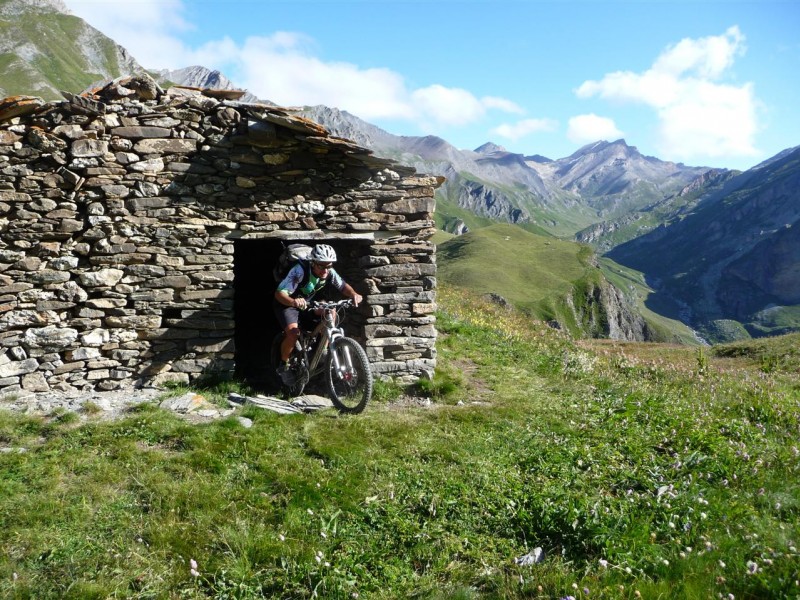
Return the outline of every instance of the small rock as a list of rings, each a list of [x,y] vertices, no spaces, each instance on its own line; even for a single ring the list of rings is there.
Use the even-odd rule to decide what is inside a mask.
[[[521,557],[515,558],[515,564],[522,566],[529,566],[535,564],[541,563],[544,559],[544,553],[541,547],[537,547],[527,554]]]

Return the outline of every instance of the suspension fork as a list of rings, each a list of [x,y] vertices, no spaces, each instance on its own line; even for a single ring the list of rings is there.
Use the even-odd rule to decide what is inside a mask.
[[[344,365],[342,364],[336,342],[340,339],[344,337],[341,333],[336,332],[331,337],[332,361],[333,361],[336,372],[340,379],[344,379],[348,373],[352,373],[353,369],[349,346],[345,345],[342,348],[342,352],[344,360]]]

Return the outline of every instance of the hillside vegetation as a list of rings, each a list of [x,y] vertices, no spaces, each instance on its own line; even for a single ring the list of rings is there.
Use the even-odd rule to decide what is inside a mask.
[[[0,596],[11,598],[565,598],[792,598],[800,588],[800,505],[798,431],[800,399],[799,336],[761,340],[710,349],[603,341],[573,342],[563,334],[444,285],[439,294],[439,369],[434,379],[415,390],[433,403],[399,401],[397,386],[381,384],[377,401],[357,418],[328,413],[288,416],[243,409],[254,425],[247,430],[235,418],[196,426],[147,404],[116,423],[94,421],[88,405],[83,425],[69,412],[42,417],[0,413]]]
[[[0,0],[0,98],[19,94],[39,96],[47,100],[61,99],[60,89],[76,93],[97,81],[142,70],[140,66],[120,47],[112,40],[91,27],[78,17],[61,13],[55,7],[37,6],[22,0]]]
[[[440,244],[437,249],[439,277],[445,282],[470,290],[478,295],[497,293],[518,308],[540,320],[549,320],[563,314],[565,299],[573,293],[576,283],[595,274],[597,269],[589,263],[592,253],[589,248],[575,243],[529,233],[514,225],[494,224],[457,237]]]
[[[589,246],[525,231],[522,227],[506,224],[496,224],[481,227],[461,236],[445,239],[441,235],[438,240],[439,277],[447,283],[469,290],[476,295],[497,294],[521,311],[538,320],[554,322],[577,337],[607,337],[606,323],[628,308],[633,308],[643,315],[649,329],[649,339],[697,344],[697,340],[689,329],[678,321],[661,316],[647,307],[652,291],[644,282],[642,274],[604,259],[598,260]],[[607,288],[611,283],[626,297],[625,306],[614,306],[614,295],[597,293],[602,287]]]

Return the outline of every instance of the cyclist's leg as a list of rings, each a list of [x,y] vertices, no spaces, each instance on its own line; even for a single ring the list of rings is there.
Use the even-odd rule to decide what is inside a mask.
[[[281,347],[281,360],[284,364],[289,359],[291,352],[299,336],[300,332],[298,325],[299,317],[299,313],[298,309],[291,307],[287,307],[276,302],[274,304],[274,311],[280,326],[284,333],[284,338]]]
[[[281,345],[281,359],[284,363],[288,361],[295,344],[298,339],[300,334],[300,330],[297,321],[293,323],[289,323],[284,330],[284,339]]]

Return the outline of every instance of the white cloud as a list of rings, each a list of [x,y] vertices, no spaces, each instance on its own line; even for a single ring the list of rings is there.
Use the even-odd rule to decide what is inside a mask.
[[[486,96],[481,99],[482,104],[488,109],[498,109],[505,112],[520,114],[524,114],[525,110],[515,103],[506,99],[498,97]]]
[[[65,0],[70,10],[128,49],[143,67],[175,69],[198,64],[219,70],[235,83],[260,97],[286,106],[323,104],[346,110],[366,120],[397,119],[416,123],[428,129],[446,126],[461,126],[481,120],[491,110],[520,114],[525,112],[512,101],[496,96],[477,97],[467,90],[435,84],[416,89],[409,89],[403,76],[387,68],[362,68],[352,63],[324,61],[315,56],[314,40],[294,32],[277,32],[267,36],[251,37],[240,43],[227,37],[207,42],[194,49],[183,42],[179,34],[192,28],[183,15],[190,14],[190,4],[184,0]]]
[[[492,129],[490,133],[514,141],[521,139],[535,133],[554,131],[558,126],[557,121],[550,119],[524,119],[513,123],[506,123]]]
[[[732,67],[736,58],[745,52],[744,37],[738,27],[733,26],[721,35],[695,39],[687,38],[668,48],[656,59],[651,68],[642,73],[620,71],[609,74],[599,81],[585,81],[575,92],[581,98],[598,97],[613,101],[642,103],[654,109],[659,120],[658,130],[660,151],[671,158],[686,160],[698,157],[753,156],[758,153],[753,144],[758,129],[756,110],[757,103],[752,83],[736,84],[719,82]]]
[[[142,66],[153,69],[186,67],[191,65],[192,50],[181,41],[177,34],[191,30],[193,25],[183,16],[187,9],[182,0],[63,0],[74,15],[82,18],[109,37],[130,51]]]
[[[464,125],[478,120],[484,116],[489,109],[498,109],[507,112],[521,112],[521,108],[512,102],[501,98],[491,97],[478,98],[468,91],[460,88],[450,88],[437,84],[411,91],[411,103],[415,112],[426,120],[431,120],[442,125]]]
[[[570,140],[577,143],[583,143],[592,142],[600,140],[615,140],[620,138],[624,135],[617,127],[615,123],[612,119],[605,117],[601,117],[592,113],[576,116],[569,119],[567,135]]]

